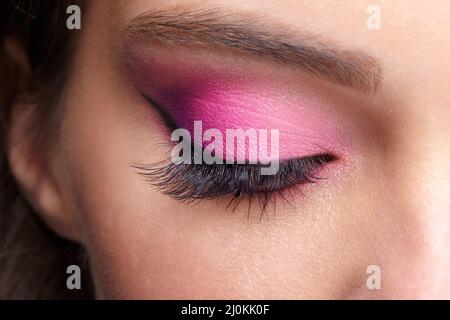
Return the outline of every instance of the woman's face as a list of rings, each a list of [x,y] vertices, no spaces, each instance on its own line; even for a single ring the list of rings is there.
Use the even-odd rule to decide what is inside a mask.
[[[82,17],[82,28],[61,117],[60,141],[50,158],[64,213],[75,223],[70,236],[84,244],[88,251],[99,298],[299,299],[304,298],[449,298],[450,278],[450,147],[450,45],[449,2],[444,0],[395,2],[381,1],[379,8],[364,0],[344,4],[336,1],[177,1],[138,0],[134,1],[93,1]],[[170,166],[172,124],[192,131],[194,121],[202,121],[204,129],[278,129],[280,169],[272,188],[258,192],[248,196],[257,186],[236,173],[236,165],[228,166],[226,179],[215,164],[197,173],[190,164],[182,174],[158,174],[147,167],[154,163],[171,172],[176,166]],[[302,168],[313,166],[314,184],[293,176],[298,167],[281,174],[285,161],[298,160]],[[235,179],[243,179],[242,189],[208,194],[214,185],[234,189],[241,184]],[[382,288],[368,285],[379,273]],[[377,29],[377,9],[381,9],[381,23]],[[157,179],[163,180],[165,188],[154,186]],[[194,190],[199,199],[191,203]]]

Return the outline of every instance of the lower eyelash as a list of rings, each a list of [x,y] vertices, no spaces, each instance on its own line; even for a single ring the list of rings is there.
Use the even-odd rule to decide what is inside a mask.
[[[269,203],[279,198],[289,203],[284,192],[297,185],[313,183],[320,179],[316,174],[319,169],[326,164],[336,160],[336,157],[330,154],[322,154],[296,159],[280,161],[278,172],[274,175],[260,175],[261,164],[176,164],[170,160],[148,165],[138,164],[133,166],[142,177],[151,185],[155,187],[164,194],[168,195],[177,200],[190,203],[204,199],[214,199],[220,197],[232,197],[227,207],[235,211],[244,198],[249,198],[249,211],[254,198],[256,198],[262,213],[267,210]]]

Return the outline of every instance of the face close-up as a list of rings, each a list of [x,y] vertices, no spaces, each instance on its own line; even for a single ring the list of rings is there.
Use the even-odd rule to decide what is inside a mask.
[[[79,2],[74,11],[61,10],[65,39],[72,46],[64,48],[65,68],[38,69],[22,39],[13,33],[2,36],[4,52],[23,75],[17,78],[19,91],[30,78],[39,85],[39,95],[34,99],[11,98],[3,153],[15,184],[34,217],[57,238],[80,247],[87,264],[81,268],[81,274],[89,274],[93,289],[91,298],[107,299],[450,299],[450,2],[445,0],[417,1],[339,1],[281,0],[228,1],[90,0]],[[232,130],[251,131],[240,143],[227,136]],[[71,13],[79,14],[79,28],[69,29],[69,20]],[[196,158],[204,156],[224,161],[179,162]],[[49,58],[57,63],[61,57],[53,50]],[[263,174],[268,165],[275,165],[275,172]],[[251,146],[259,146],[252,163]],[[192,137],[189,147],[179,141]],[[265,157],[260,146],[268,144]]]

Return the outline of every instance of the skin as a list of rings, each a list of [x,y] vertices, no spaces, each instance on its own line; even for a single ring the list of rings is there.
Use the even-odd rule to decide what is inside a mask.
[[[52,163],[47,171],[41,162],[25,160],[34,151],[22,146],[11,147],[10,158],[16,176],[45,221],[62,236],[82,243],[88,250],[98,298],[287,299],[314,298],[336,299],[385,298],[450,298],[450,147],[450,93],[450,26],[448,22],[449,2],[444,0],[422,1],[378,1],[382,10],[382,26],[380,30],[368,30],[366,25],[368,1],[353,1],[344,5],[336,1],[207,1],[174,0],[170,1],[94,1],[83,21],[83,31],[66,94],[57,142],[50,145],[44,163]],[[143,102],[121,65],[117,49],[118,35],[130,20],[146,10],[163,8],[172,5],[222,8],[236,12],[252,12],[266,17],[265,26],[283,22],[294,34],[305,30],[317,33],[346,49],[358,49],[378,58],[383,68],[383,84],[375,94],[364,94],[317,79],[310,79],[316,91],[335,96],[336,104],[343,121],[351,125],[352,146],[342,163],[324,168],[326,179],[292,194],[293,205],[278,205],[276,213],[271,207],[260,222],[257,206],[253,208],[248,220],[246,204],[232,213],[226,210],[227,199],[205,200],[194,206],[179,202],[150,187],[130,165],[134,163],[151,163],[164,160],[170,149],[159,144],[167,140],[156,112]],[[380,290],[368,290],[366,269],[371,265],[380,266],[382,280]],[[168,60],[184,53],[187,61],[195,60],[201,49],[180,49],[167,52]],[[278,65],[245,57],[261,72],[276,72]],[[205,50],[200,58],[211,62],[230,53]],[[13,128],[12,140],[24,125],[24,118],[17,114]]]

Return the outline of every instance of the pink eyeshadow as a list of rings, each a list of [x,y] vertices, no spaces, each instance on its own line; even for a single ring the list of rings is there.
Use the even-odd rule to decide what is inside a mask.
[[[319,96],[307,86],[298,85],[298,92],[283,90],[282,86],[273,85],[265,79],[260,81],[255,77],[221,75],[214,72],[207,73],[206,77],[197,72],[187,72],[181,73],[181,77],[177,76],[176,68],[173,72],[158,73],[154,68],[141,68],[138,74],[138,86],[143,93],[156,101],[174,121],[178,128],[185,128],[193,134],[194,121],[202,121],[204,131],[210,128],[217,128],[225,135],[225,129],[278,129],[280,134],[279,145],[280,160],[321,154],[330,152],[339,157],[344,155],[348,152],[349,146],[348,135],[339,114],[335,111],[330,102]],[[162,75],[155,78],[155,74]]]

